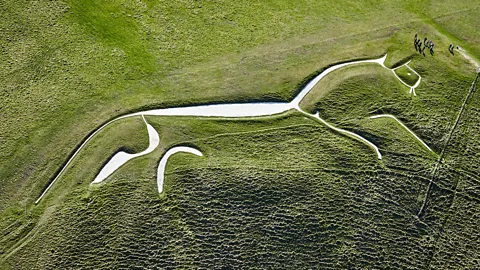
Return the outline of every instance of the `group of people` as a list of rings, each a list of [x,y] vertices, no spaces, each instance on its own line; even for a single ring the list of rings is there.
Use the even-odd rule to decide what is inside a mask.
[[[414,46],[416,50],[417,51],[424,56],[425,56],[425,54],[424,50],[429,47],[429,51],[432,56],[433,56],[434,52],[434,43],[430,40],[429,40],[425,37],[423,41],[423,43],[422,42],[420,38],[417,38],[417,34],[415,34],[414,41]],[[422,43],[423,44],[423,48],[422,45]]]
[[[451,54],[454,55],[454,51],[453,51],[455,48],[456,47],[452,44],[450,44],[449,47],[449,49],[448,49]],[[457,48],[458,50],[458,45]]]

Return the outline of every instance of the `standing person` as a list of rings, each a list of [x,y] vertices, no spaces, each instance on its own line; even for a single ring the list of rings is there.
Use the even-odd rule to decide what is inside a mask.
[[[417,46],[418,48],[418,42],[419,40],[417,38],[417,34],[415,34],[414,39],[414,47],[417,52],[418,50]]]

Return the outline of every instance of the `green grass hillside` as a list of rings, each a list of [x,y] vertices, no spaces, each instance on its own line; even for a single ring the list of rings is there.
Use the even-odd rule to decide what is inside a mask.
[[[0,269],[258,268],[385,269],[480,269],[479,201],[480,95],[472,84],[477,76],[474,66],[457,51],[453,57],[447,50],[450,43],[464,48],[475,61],[480,62],[478,5],[473,1],[267,1],[246,3],[237,1],[106,1],[72,0],[58,1],[0,1],[0,224]],[[150,154],[127,163],[100,185],[89,186],[103,165],[119,150],[137,154],[149,145],[145,125],[139,116],[121,120],[107,127],[90,141],[37,206],[36,200],[76,148],[94,130],[115,117],[140,110],[202,104],[263,101],[290,101],[310,78],[334,64],[357,59],[374,58],[387,54],[386,66],[395,67],[411,60],[410,65],[422,78],[415,98],[393,73],[375,64],[347,67],[328,74],[300,104],[302,108],[343,129],[357,133],[377,145],[384,156],[380,161],[369,147],[294,111],[270,117],[235,119],[180,117],[146,117],[160,134],[161,146]],[[156,166],[167,149],[177,145],[194,146],[203,152],[203,157],[177,153],[167,164],[164,194],[156,193]],[[435,41],[435,56],[420,56],[413,47],[414,33]],[[393,114],[435,151],[428,151],[393,119],[369,119],[373,114]],[[407,71],[398,69],[396,74],[410,83]]]

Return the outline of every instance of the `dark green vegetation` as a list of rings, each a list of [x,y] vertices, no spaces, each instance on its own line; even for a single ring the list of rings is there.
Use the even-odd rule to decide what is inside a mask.
[[[480,22],[475,1],[423,1],[384,1],[274,1],[248,4],[232,1],[206,3],[183,1],[66,1],[0,1],[0,227],[0,269],[139,268],[215,268],[239,266],[246,268],[352,268],[471,269],[480,267],[480,192],[479,188],[480,119],[480,94],[474,90],[446,148],[444,144],[475,75],[473,68],[460,55],[450,56],[447,50],[449,43],[459,44],[478,60],[480,50],[477,32]],[[409,89],[395,79],[393,73],[376,66],[359,66],[333,72],[301,105],[310,111],[318,110],[326,121],[366,137],[380,147],[385,159],[378,161],[370,148],[293,112],[270,118],[237,120],[147,117],[160,133],[162,147],[150,155],[131,161],[100,186],[88,186],[104,162],[121,148],[134,153],[147,147],[147,133],[140,118],[119,121],[96,136],[38,206],[33,204],[71,152],[92,130],[113,117],[143,108],[157,108],[191,104],[262,100],[290,101],[305,78],[331,64],[352,59],[377,57],[389,52],[389,67],[412,58],[411,66],[423,77],[415,98],[407,94]],[[177,153],[168,165],[164,195],[156,195],[155,170],[164,150],[180,143],[200,148],[205,157]],[[436,154],[429,153],[391,119],[367,119],[373,113],[393,113],[435,150]],[[435,57],[416,55],[412,43],[415,32],[436,42]],[[421,218],[417,216],[442,148],[446,149]]]

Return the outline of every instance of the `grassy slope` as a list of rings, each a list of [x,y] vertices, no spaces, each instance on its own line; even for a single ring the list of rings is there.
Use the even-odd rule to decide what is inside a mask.
[[[138,196],[129,201],[133,204],[146,192],[153,192],[154,159],[144,159],[148,164],[132,163],[129,167],[131,174],[119,173],[124,184],[117,191],[115,185],[90,192],[86,189],[95,172],[84,167],[96,167],[117,149],[128,145],[126,141],[95,139],[95,146],[76,161],[80,166],[73,167],[40,207],[33,207],[32,203],[77,143],[101,123],[119,114],[142,107],[157,107],[216,101],[263,100],[288,100],[294,95],[296,86],[301,80],[321,67],[344,60],[381,55],[387,50],[391,53],[391,64],[412,54],[411,35],[416,31],[439,40],[437,51],[445,51],[451,41],[441,36],[447,32],[450,39],[456,38],[478,58],[478,48],[469,28],[455,27],[448,21],[456,18],[450,4],[432,5],[405,4],[401,7],[367,1],[363,3],[337,4],[316,1],[311,3],[265,3],[253,5],[226,3],[215,5],[175,2],[159,5],[152,3],[128,2],[112,4],[75,1],[62,3],[16,1],[0,4],[2,18],[0,76],[5,85],[1,95],[0,158],[0,198],[2,242],[7,250],[40,221],[35,236],[19,254],[11,257],[12,266],[24,259],[26,268],[32,267],[34,262],[22,255],[41,250],[40,241],[52,251],[57,242],[49,240],[45,231],[54,228],[52,219],[71,227],[69,207],[80,207],[78,197],[105,196],[111,198],[112,209],[97,217],[88,211],[83,217],[86,222],[92,218],[100,223],[117,214],[114,209],[127,209],[127,203],[119,205],[121,198],[116,195],[132,192]],[[458,58],[440,58],[433,63],[417,59],[412,64],[426,80],[423,86],[424,95],[408,104],[417,110],[396,110],[404,120],[430,144],[438,149],[453,117],[452,113],[461,100],[463,91],[473,78],[463,61]],[[260,169],[280,161],[270,158],[263,163],[264,156],[257,155],[248,160],[258,166],[259,179],[278,179],[283,171],[269,175]],[[345,114],[350,121],[332,121],[347,128],[381,131],[382,127],[370,127]],[[226,172],[207,172],[201,179],[236,179],[246,172],[236,170],[233,176],[221,176]],[[183,129],[163,130],[163,137],[169,134],[187,136],[191,140],[196,137]],[[132,132],[123,128],[118,132],[105,131],[106,138],[131,136]],[[335,169],[344,168],[342,156],[322,162]],[[457,13],[466,21],[477,23],[474,10]],[[340,242],[346,254],[369,254],[366,250],[358,250]],[[402,166],[415,163],[418,155],[416,151],[413,157],[396,158]],[[219,158],[211,164],[223,163],[229,169],[237,163],[239,159],[224,160]],[[185,205],[186,200],[179,195],[161,202],[165,204],[184,199],[183,210],[195,205]],[[382,259],[393,262],[398,254],[393,247]],[[417,200],[406,196],[403,206],[417,208]],[[126,238],[112,238],[105,234],[105,241],[118,240],[117,247],[129,242]],[[145,139],[133,140],[132,150],[145,147]],[[150,184],[129,186],[131,179],[144,179]],[[135,228],[125,223],[121,227],[129,232],[125,237],[135,235]],[[413,185],[410,179],[396,178],[388,183],[400,181],[399,185]],[[151,206],[148,202],[137,209],[132,208],[129,213],[136,216],[143,206],[146,210]],[[232,156],[241,156],[245,145],[239,143]],[[425,254],[420,251],[419,264],[429,252],[431,241],[427,241]],[[454,2],[456,12],[468,8],[468,4]],[[371,185],[371,180],[350,174],[352,185],[361,178]],[[78,237],[77,246],[92,242],[88,238]],[[53,231],[57,236],[68,238],[70,231]],[[431,111],[430,104],[452,104]],[[59,255],[51,263],[60,267],[63,257]],[[367,210],[381,211],[381,205],[368,205]],[[330,262],[340,261],[339,252],[332,255]],[[356,167],[367,161],[362,159],[349,166]],[[358,88],[371,80],[348,86]],[[337,218],[324,213],[323,217],[330,221]],[[443,217],[441,212],[432,223],[436,224]],[[334,193],[350,187],[339,185]],[[213,197],[221,189],[206,192]],[[320,179],[331,179],[331,175],[321,175]],[[186,211],[172,211],[177,217]],[[389,241],[396,237],[387,235],[383,239]],[[271,136],[281,138],[286,135],[277,133]],[[97,214],[104,208],[93,207]],[[368,259],[358,260],[368,266]],[[272,210],[266,206],[263,213],[268,213]],[[304,172],[314,178],[315,172]],[[221,149],[226,143],[219,143],[217,148]],[[282,124],[272,121],[268,126]],[[392,153],[406,151],[403,147]],[[181,192],[173,187],[167,191]],[[64,256],[78,252],[73,249]],[[390,110],[400,105],[390,104]],[[184,254],[180,258],[195,258]],[[290,157],[280,155],[281,161]],[[172,218],[174,224],[182,219]],[[434,31],[442,27],[442,34]],[[359,116],[366,116],[361,108]],[[350,199],[359,195],[352,192]],[[176,252],[185,252],[177,246]],[[52,209],[45,205],[58,205]],[[272,194],[268,199],[277,200]],[[305,157],[316,157],[311,153]],[[411,239],[422,239],[417,235]],[[216,152],[213,156],[223,156]]]
[[[412,97],[409,93],[409,88],[400,83],[391,72],[378,66],[362,67],[353,67],[359,74],[349,77],[352,73],[356,74],[351,70],[339,71],[340,77],[345,78],[342,82],[335,82],[330,89],[323,89],[317,90],[329,93],[322,98],[318,100],[313,97],[309,100],[305,100],[304,106],[312,111],[318,110],[325,120],[336,123],[345,128],[358,128],[358,122],[371,115],[383,113],[391,113],[402,119],[435,149],[440,149],[443,145],[443,135],[448,132],[449,125],[455,119],[459,104],[461,104],[470,84],[471,77],[461,78],[458,73],[456,78],[449,75],[456,71],[450,69],[442,68],[443,64],[439,58],[434,60],[424,61],[419,60],[412,66],[426,73],[434,69],[436,74],[440,75],[435,83],[430,83],[431,77],[426,76],[417,89],[418,97]],[[438,123],[438,119],[446,120]]]
[[[446,214],[442,224],[442,231],[437,234],[437,240],[435,248],[435,254],[430,262],[432,268],[438,268],[443,265],[454,267],[471,268],[477,268],[480,262],[477,253],[478,240],[480,236],[477,229],[479,225],[478,216],[480,215],[479,165],[479,155],[480,145],[478,141],[480,115],[478,83],[477,88],[467,103],[457,128],[454,132],[448,147],[445,152],[445,158],[442,164],[437,181],[445,188],[457,191],[453,192],[446,192],[442,189],[436,188],[428,204],[430,208],[429,218],[438,214],[442,210]]]
[[[171,264],[201,266],[215,265],[219,267],[238,264],[248,267],[273,267],[280,265],[314,266],[320,263],[344,268],[356,265],[370,265],[369,258],[377,258],[375,265],[405,266],[410,259],[395,260],[393,256],[402,250],[403,254],[424,254],[421,234],[424,229],[412,215],[415,210],[415,202],[425,187],[421,177],[410,177],[406,171],[391,169],[377,162],[370,149],[300,116],[291,115],[277,123],[273,129],[269,124],[273,119],[237,122],[206,120],[171,119],[165,129],[166,120],[158,119],[158,127],[162,134],[175,134],[167,139],[173,144],[186,141],[202,150],[204,158],[185,155],[172,158],[168,170],[165,194],[159,198],[154,187],[154,167],[161,153],[135,161],[123,168],[101,187],[85,194],[88,182],[74,188],[58,209],[43,222],[36,235],[16,254],[11,266],[29,267],[33,261],[28,259],[28,250],[46,250],[35,262],[50,267],[89,267],[101,265],[116,268],[166,266]],[[409,226],[405,240],[397,241],[395,235],[398,230],[405,231],[405,226]],[[81,178],[87,172],[75,172],[66,176],[66,181]],[[292,251],[300,256],[301,260],[286,261]],[[391,248],[382,252],[374,251],[378,243]],[[419,161],[424,160],[416,148],[412,148]],[[183,141],[180,136],[186,127],[190,129]],[[63,249],[55,249],[51,243],[62,245]],[[422,256],[415,256],[416,264],[421,262]],[[406,247],[406,239],[413,242]],[[65,255],[72,259],[64,261]]]

